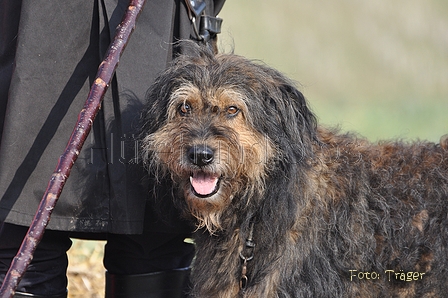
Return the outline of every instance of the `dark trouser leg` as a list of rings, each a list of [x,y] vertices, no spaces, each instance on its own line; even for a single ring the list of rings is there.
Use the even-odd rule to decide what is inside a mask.
[[[106,298],[135,298],[139,297],[144,298],[179,298],[188,297],[189,276],[190,270],[189,268],[184,268],[182,269],[178,269],[144,274],[130,275],[117,275],[106,272]]]
[[[46,231],[42,240],[37,247],[32,261],[18,286],[16,297],[66,297],[67,287],[67,279],[66,274],[68,263],[66,252],[71,247],[71,241],[67,233],[54,231]],[[0,222],[0,282],[2,282],[14,256],[16,255],[28,228],[26,227]],[[39,296],[26,295],[28,294],[34,294]]]
[[[164,297],[168,298],[184,297],[188,283],[189,267],[194,254],[194,248],[192,244],[185,243],[184,240],[189,234],[184,235],[165,233],[149,233],[140,235],[118,235],[110,234],[105,249],[105,257],[104,262],[105,266],[108,271],[106,277],[106,298],[113,298],[123,297],[132,298],[139,297],[152,298],[160,298]]]

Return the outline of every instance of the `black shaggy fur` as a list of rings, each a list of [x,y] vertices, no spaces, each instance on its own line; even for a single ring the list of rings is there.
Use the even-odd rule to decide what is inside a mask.
[[[441,143],[392,141],[373,144],[358,136],[320,127],[302,95],[290,80],[271,68],[235,55],[214,55],[198,47],[194,56],[182,56],[157,80],[148,93],[148,106],[144,116],[144,158],[159,179],[172,179],[176,203],[187,214],[197,219],[199,227],[195,234],[197,257],[193,267],[191,295],[195,297],[443,297],[448,291],[448,138],[442,139]],[[221,174],[218,193],[203,198],[193,195],[187,178],[195,171]],[[189,148],[205,143],[216,153],[218,146],[224,159],[215,158],[209,165],[197,165],[186,157]],[[245,246],[253,222],[254,251]],[[247,273],[243,272],[242,256],[248,257],[253,256],[247,263]],[[248,284],[242,289],[239,282],[244,275]],[[229,107],[239,108],[235,116]],[[233,159],[243,157],[238,163]]]

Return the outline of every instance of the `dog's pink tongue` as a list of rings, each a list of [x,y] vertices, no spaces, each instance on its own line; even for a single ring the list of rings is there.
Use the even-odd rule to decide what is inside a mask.
[[[190,180],[191,184],[197,194],[201,195],[208,195],[214,192],[216,189],[218,181],[218,177],[213,175],[207,174],[203,172],[198,172],[200,173],[194,173],[193,176],[190,176]]]

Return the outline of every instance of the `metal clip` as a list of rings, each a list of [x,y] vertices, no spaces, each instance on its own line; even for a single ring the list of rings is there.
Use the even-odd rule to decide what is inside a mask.
[[[208,15],[204,15],[202,16],[201,17],[201,30],[206,30],[212,33],[217,34],[221,33],[221,29],[222,21],[223,21],[221,18],[209,16]]]
[[[212,37],[221,32],[222,19],[215,17],[209,16],[205,14],[206,3],[205,0],[185,0],[188,9],[188,13],[197,39],[204,42],[208,42]]]
[[[248,259],[244,258],[243,264],[242,266],[242,270],[240,282],[240,289],[243,290],[246,288],[248,282],[248,278],[246,274],[247,272],[247,263]]]
[[[187,0],[185,1],[188,7],[190,12],[193,13],[195,18],[199,17],[205,9],[206,8],[206,4],[204,0]],[[191,19],[191,16],[190,17]]]
[[[248,283],[247,270],[247,262],[253,259],[254,255],[254,249],[256,245],[254,241],[253,240],[253,229],[254,225],[255,224],[251,223],[250,228],[249,235],[245,242],[245,246],[239,254],[240,257],[243,261],[241,269],[240,289],[243,290],[245,289]],[[247,258],[244,254],[243,256],[243,251],[248,252],[248,256]]]

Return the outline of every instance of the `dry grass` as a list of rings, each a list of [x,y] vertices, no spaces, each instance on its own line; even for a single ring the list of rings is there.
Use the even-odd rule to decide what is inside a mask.
[[[103,258],[104,241],[89,241],[73,240],[73,244],[68,253],[69,260],[68,275],[69,284],[68,287],[68,298],[91,298],[104,297],[105,271],[102,260]]]

